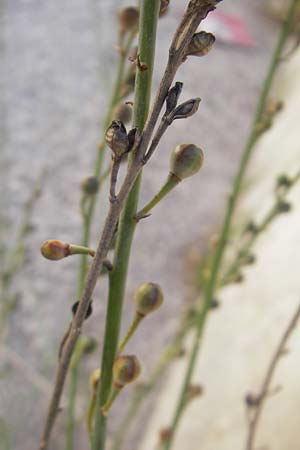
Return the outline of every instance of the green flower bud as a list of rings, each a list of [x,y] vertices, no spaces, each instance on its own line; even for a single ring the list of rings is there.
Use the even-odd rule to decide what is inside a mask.
[[[77,344],[80,348],[81,352],[84,354],[90,354],[94,352],[97,348],[97,342],[93,337],[85,336],[81,336]]]
[[[41,253],[44,257],[50,260],[58,260],[62,259],[71,254],[70,251],[70,244],[68,244],[62,241],[58,240],[47,240],[40,246]]]
[[[120,103],[114,108],[113,115],[114,119],[122,122],[123,123],[128,123],[131,121],[132,115],[132,109],[128,104],[124,103]]]
[[[84,194],[89,195],[93,195],[97,193],[99,186],[99,182],[97,177],[93,176],[90,176],[83,178],[80,184],[82,190]]]
[[[115,361],[113,368],[113,379],[115,387],[119,389],[132,382],[140,375],[141,371],[141,366],[139,360],[133,355],[127,355],[125,356],[119,356]]]
[[[200,148],[193,144],[181,144],[175,148],[171,155],[170,166],[170,173],[180,180],[187,178],[193,175],[199,171],[203,163],[204,156],[203,152]]]
[[[40,247],[41,254],[46,258],[50,260],[59,260],[71,255],[80,254],[89,255],[93,257],[95,256],[95,251],[86,247],[76,245],[72,244],[68,244],[62,241],[58,240],[46,240]]]
[[[128,151],[129,142],[125,126],[121,121],[117,121],[113,120],[106,132],[105,140],[107,144],[112,150],[116,157],[120,157]]]
[[[208,54],[212,47],[215,42],[215,36],[211,33],[203,31],[194,34],[190,43],[188,47],[186,55],[189,56],[189,55],[198,56],[204,56]]]
[[[163,297],[163,293],[159,285],[154,283],[149,282],[141,285],[136,291],[135,296],[136,312],[141,316],[145,316],[155,311],[160,307],[163,302],[164,298]]]
[[[139,20],[139,9],[136,7],[127,7],[120,9],[118,15],[119,23],[122,31],[130,31],[137,27]]]

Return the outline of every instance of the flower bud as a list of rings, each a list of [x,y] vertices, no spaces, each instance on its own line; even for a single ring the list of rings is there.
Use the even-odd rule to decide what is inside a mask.
[[[122,122],[123,123],[127,123],[131,121],[132,115],[132,109],[128,104],[124,103],[120,103],[114,108],[113,115],[114,119]]]
[[[97,342],[93,337],[85,336],[81,336],[79,340],[78,341],[77,346],[79,346],[83,354],[88,354],[92,353],[96,350],[97,346]]]
[[[171,155],[170,166],[170,173],[180,180],[191,176],[198,172],[202,166],[204,157],[203,152],[200,148],[193,144],[181,144],[175,148]]]
[[[215,41],[215,36],[211,33],[203,31],[194,34],[190,43],[187,50],[186,54],[187,56],[191,55],[196,56],[204,56],[209,53]]]
[[[183,83],[181,82],[176,82],[174,86],[169,90],[166,100],[166,112],[167,114],[171,112],[176,108],[179,96],[180,96],[183,87]]]
[[[291,211],[292,207],[290,203],[286,201],[280,201],[277,206],[277,209],[278,213],[287,213]]]
[[[137,27],[139,19],[139,9],[136,7],[126,7],[119,10],[118,17],[120,26],[122,31],[130,31]]]
[[[121,121],[114,120],[109,127],[106,132],[105,140],[107,144],[112,150],[116,157],[120,157],[128,151],[129,142],[125,126],[123,124]]]
[[[136,291],[135,296],[136,312],[141,316],[145,316],[155,311],[160,307],[163,302],[163,293],[159,285],[154,283],[149,282],[141,285]]]
[[[126,385],[134,381],[140,375],[141,371],[141,366],[139,360],[133,355],[128,355],[124,356],[119,356],[115,361],[113,368],[113,380],[116,387],[120,389]]]
[[[93,310],[92,303],[92,298],[90,302],[85,316],[85,320],[89,318],[92,314]],[[73,316],[75,316],[79,305],[79,300],[72,305],[72,312]]]
[[[99,186],[99,182],[97,177],[93,176],[90,176],[83,178],[80,184],[82,190],[84,194],[89,195],[93,195],[97,193]]]
[[[58,240],[46,240],[41,246],[40,250],[42,255],[46,258],[50,260],[58,260],[62,259],[71,254],[70,251],[70,244],[68,244],[62,241]]]
[[[98,368],[94,370],[90,376],[89,381],[90,388],[91,392],[95,392],[97,388],[98,383],[100,378],[101,373],[100,368]]]
[[[159,17],[163,17],[168,11],[170,0],[161,0],[159,15]]]
[[[194,98],[196,99],[191,99],[183,103],[176,108],[174,112],[173,119],[184,119],[189,117],[196,113],[199,107],[199,106],[201,99],[199,98]]]

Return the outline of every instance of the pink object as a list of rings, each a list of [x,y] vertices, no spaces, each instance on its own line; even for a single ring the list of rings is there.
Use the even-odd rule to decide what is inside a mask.
[[[204,22],[204,27],[205,31],[210,31],[215,34],[216,38],[225,43],[246,47],[252,47],[255,45],[255,41],[253,37],[250,33],[246,24],[242,19],[237,16],[228,15],[223,13],[219,11],[215,11],[206,18]]]

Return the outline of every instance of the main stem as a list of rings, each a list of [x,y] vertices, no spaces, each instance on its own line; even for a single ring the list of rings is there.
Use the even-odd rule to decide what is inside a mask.
[[[101,139],[97,147],[97,155],[94,166],[94,176],[99,179],[99,192],[101,188],[101,177],[104,159],[105,141],[104,135],[113,117],[113,112],[114,108],[118,103],[120,95],[120,90],[124,76],[126,60],[136,33],[131,31],[124,46],[120,45],[117,73],[108,108],[103,124],[102,134]],[[70,383],[68,399],[67,416],[66,431],[65,450],[73,450],[74,446],[75,417],[76,405],[77,385],[79,368],[78,363],[70,370]],[[91,228],[97,197],[97,193],[89,199],[87,210],[82,214],[83,223],[81,242],[84,247],[88,247],[90,242]],[[87,255],[82,255],[80,261],[78,279],[78,284],[77,295],[79,299],[82,294],[87,270]]]
[[[238,171],[234,181],[232,193],[228,201],[225,217],[220,235],[219,241],[212,261],[210,278],[205,289],[203,305],[197,320],[197,331],[194,337],[194,341],[189,360],[182,388],[172,421],[170,437],[162,447],[163,450],[170,450],[173,442],[175,431],[184,410],[187,390],[190,385],[200,346],[206,320],[215,291],[218,279],[219,272],[228,240],[233,216],[237,203],[248,164],[252,155],[258,137],[257,130],[257,125],[261,123],[266,106],[275,73],[280,63],[282,52],[288,36],[298,0],[291,0],[290,7],[286,19],[281,29],[277,44],[274,52],[258,103],[252,127],[243,153],[241,159]]]
[[[142,175],[139,175],[128,197],[121,215],[115,252],[109,292],[107,315],[101,367],[102,380],[97,391],[94,427],[92,439],[92,450],[104,450],[106,438],[106,426],[107,418],[100,413],[100,409],[107,401],[111,390],[112,382],[112,368],[117,351],[123,302],[130,254],[135,227],[133,217],[136,212]],[[139,46],[139,56],[141,61],[148,66],[146,71],[137,71],[135,93],[133,126],[142,131],[146,121],[149,109],[155,48],[157,22],[160,0],[142,0],[140,7]]]

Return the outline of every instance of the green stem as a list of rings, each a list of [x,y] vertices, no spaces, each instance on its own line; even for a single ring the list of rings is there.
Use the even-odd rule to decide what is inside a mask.
[[[135,332],[142,320],[143,320],[144,316],[139,315],[141,314],[136,314],[129,328],[118,349],[118,354],[121,354],[125,348],[128,342]]]
[[[103,124],[102,137],[98,145],[98,149],[97,156],[94,167],[94,176],[99,179],[99,192],[104,179],[101,175],[105,155],[104,151],[106,146],[105,139],[105,133],[113,118],[113,111],[119,100],[120,90],[124,77],[126,61],[134,39],[136,35],[136,31],[134,31],[129,34],[123,49],[120,52],[116,79],[107,113],[104,120]],[[89,245],[91,232],[91,225],[96,205],[97,195],[93,195],[89,201],[86,212],[83,215],[82,245],[87,246]],[[87,257],[83,256],[80,261],[78,290],[80,294],[83,288],[87,269]]]
[[[78,377],[78,366],[76,365],[70,368],[70,380],[68,397],[69,401],[68,402],[67,412],[66,435],[66,439],[65,446],[66,450],[71,450],[73,447],[74,436],[75,426],[75,420],[74,416],[76,395],[77,391]]]
[[[112,272],[109,293],[103,351],[101,368],[102,380],[97,391],[96,408],[92,446],[93,450],[101,450],[105,449],[107,417],[98,413],[109,397],[112,385],[112,368],[117,352],[122,310],[131,245],[135,228],[135,222],[133,218],[137,207],[141,177],[139,175],[127,199],[120,221]],[[147,71],[137,71],[135,92],[133,125],[142,131],[148,114],[150,100],[157,24],[160,0],[142,0],[140,6],[139,45],[139,53],[141,61],[147,65]]]
[[[170,439],[162,446],[162,450],[170,450],[174,439],[174,435],[185,406],[185,401],[187,390],[191,382],[192,376],[196,362],[207,317],[217,284],[220,269],[229,236],[233,216],[248,164],[252,155],[254,147],[258,137],[257,133],[257,129],[263,117],[269,95],[276,70],[280,62],[283,49],[287,39],[298,0],[292,0],[289,9],[286,19],[281,29],[279,37],[269,68],[258,103],[252,127],[240,163],[238,171],[233,184],[233,190],[228,202],[225,217],[216,250],[212,260],[210,277],[205,288],[203,305],[197,319],[197,328],[183,384],[175,410],[170,429],[171,430]]]
[[[149,212],[171,191],[176,187],[181,180],[177,177],[172,174],[170,174],[167,180],[158,193],[153,197],[151,201],[142,208],[135,216],[135,220],[138,221],[143,218],[148,216]]]
[[[99,192],[106,176],[101,175],[104,161],[105,139],[105,132],[110,123],[113,118],[113,111],[119,100],[120,90],[124,77],[126,61],[134,39],[136,35],[136,31],[132,31],[128,36],[123,49],[121,49],[119,58],[116,78],[111,97],[110,103],[103,123],[102,136],[97,149],[97,155],[94,166],[94,174],[99,180]],[[65,446],[65,450],[73,450],[74,444],[74,437],[75,417],[76,403],[77,381],[79,368],[77,364],[72,369],[70,381],[69,400],[67,411],[66,439]],[[93,195],[88,201],[87,211],[83,211],[82,245],[88,247],[90,242],[91,230],[91,226],[96,205],[97,195]],[[87,255],[83,254],[80,260],[77,291],[79,297],[81,296],[84,286],[88,263]],[[107,175],[106,171],[103,175]]]

